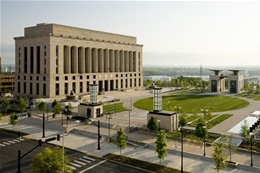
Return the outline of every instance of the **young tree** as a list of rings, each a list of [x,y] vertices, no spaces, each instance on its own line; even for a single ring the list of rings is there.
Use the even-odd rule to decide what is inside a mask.
[[[249,125],[247,121],[248,120],[244,120],[242,127],[241,125],[240,133],[241,137],[245,138],[244,139],[248,136],[249,132]]]
[[[233,135],[228,136],[230,137],[226,137],[226,142],[227,140],[225,148],[226,146],[227,149],[228,150],[230,159],[229,162],[232,162],[231,158],[232,154],[232,152],[236,150],[237,148],[233,143],[233,137],[234,139]]]
[[[52,104],[52,108],[59,102],[55,101],[57,100],[55,99]]]
[[[149,120],[147,126],[147,128],[152,132],[156,132],[158,129],[158,125],[157,118],[152,116]]]
[[[22,97],[20,97],[19,104],[19,109],[21,113],[25,111],[26,107],[27,104],[25,99]]]
[[[117,130],[116,143],[117,145],[120,149],[120,156],[121,154],[121,150],[125,148],[126,146],[126,136],[122,128],[120,128],[118,132]]]
[[[218,173],[219,173],[219,170],[224,169],[226,166],[225,159],[226,161],[226,155],[225,157],[224,152],[223,143],[219,142],[215,142],[213,146],[214,150],[213,155],[213,160],[215,165],[214,169],[216,169]]]
[[[6,117],[6,114],[8,110],[10,107],[10,100],[9,100],[6,98],[4,98],[2,102],[2,104],[4,111]]]
[[[45,111],[46,109],[46,105],[42,100],[38,105],[38,109],[41,111]]]
[[[69,104],[64,107],[64,109],[62,109],[62,112],[63,114],[68,116],[72,114],[73,107],[72,106],[70,102]]]
[[[12,113],[10,116],[9,120],[9,124],[13,125],[12,126],[12,128],[13,130],[13,126],[17,124],[18,123],[17,119],[17,115],[16,117],[15,113]]]
[[[187,119],[185,115],[183,114],[179,116],[179,123],[178,121],[179,125],[179,126],[183,127],[184,126],[187,124]]]
[[[207,128],[205,128],[206,124],[205,120],[203,120],[205,119],[201,117],[201,119],[200,117],[197,121],[197,124],[195,130],[195,135],[202,140],[206,135],[207,137]]]
[[[72,171],[70,167],[68,165],[69,161],[67,157],[65,155],[64,158],[64,166],[63,163],[63,150],[57,147],[53,149],[46,147],[43,151],[37,154],[33,160],[30,166],[31,166],[31,171],[34,173],[59,173],[63,171],[63,166],[64,168],[64,172],[68,173],[72,173]]]
[[[61,107],[60,103],[59,103],[55,104],[55,105],[52,110],[54,114],[58,114],[62,111],[62,107]]]
[[[161,160],[165,160],[163,159],[168,155],[167,151],[167,147],[166,134],[164,130],[160,130],[157,136],[157,138],[155,142],[156,146],[156,153],[159,155],[157,156],[160,160],[160,166],[161,164]]]

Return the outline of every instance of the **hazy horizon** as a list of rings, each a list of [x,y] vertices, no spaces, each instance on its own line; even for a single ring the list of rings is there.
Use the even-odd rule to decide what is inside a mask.
[[[14,37],[22,36],[25,27],[34,26],[39,23],[54,23],[120,34],[133,36],[137,37],[137,44],[144,44],[143,51],[143,65],[172,66],[190,66],[194,67],[202,65],[203,67],[226,66],[260,66],[260,25],[259,21],[260,15],[260,1],[248,1],[231,1],[227,2],[223,1],[204,1],[200,2],[190,1],[166,1],[168,2],[144,1],[141,2],[135,1],[128,2],[124,1],[108,2],[110,1],[78,1],[74,2],[68,1],[1,1],[1,50],[0,54],[3,64],[7,64],[14,63],[15,55]]]

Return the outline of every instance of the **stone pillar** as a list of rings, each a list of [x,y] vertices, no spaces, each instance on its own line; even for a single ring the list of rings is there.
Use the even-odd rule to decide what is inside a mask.
[[[125,58],[124,56],[125,62],[125,72],[129,72],[129,51],[125,51],[124,54]]]
[[[93,48],[92,51],[92,64],[93,70],[92,68],[92,73],[98,73],[98,56],[96,55],[98,55],[97,51],[99,51],[95,48]]]
[[[129,53],[129,72],[133,72],[133,53],[131,50]]]
[[[105,68],[104,66],[105,70],[104,72],[110,72],[111,70],[109,66],[110,59],[109,55],[109,51],[110,50],[106,49],[104,51],[104,62]]]
[[[137,58],[136,59],[137,56],[136,51],[134,51],[133,54],[133,72],[134,72],[138,71],[136,70],[137,68],[137,60],[136,62]]]
[[[103,73],[104,71],[104,56],[103,51],[105,50],[101,49],[98,49],[98,72]]]
[[[78,60],[79,64],[78,62],[79,70],[78,72],[81,73],[85,73],[85,52],[83,47],[79,47],[78,52],[79,62]]]
[[[69,74],[70,72],[70,59],[71,61],[70,56],[70,47],[68,46],[64,46],[64,55],[63,53],[64,57],[64,74]]]
[[[120,65],[119,52],[118,50],[115,50],[115,72],[119,72],[120,70]]]
[[[78,48],[76,47],[72,47],[72,71],[70,72],[74,73],[78,73]]]
[[[85,73],[91,73],[92,71],[92,53],[91,55],[92,49],[88,47],[86,48],[85,49],[85,66],[86,70],[85,68]]]
[[[121,50],[120,53],[120,72],[124,72],[125,70],[125,69],[124,66],[125,68],[124,64],[125,60],[124,62],[124,51]]]
[[[109,65],[110,67],[110,72],[115,72],[115,56],[114,52],[116,52],[114,50],[110,50],[109,52],[110,56],[109,54],[110,60],[109,64],[110,63]]]

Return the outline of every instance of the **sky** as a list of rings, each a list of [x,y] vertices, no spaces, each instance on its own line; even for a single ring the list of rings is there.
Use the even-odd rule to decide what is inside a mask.
[[[1,54],[3,64],[15,63],[15,44],[14,37],[22,36],[25,27],[34,26],[39,23],[54,23],[71,26],[96,30],[120,34],[133,36],[137,37],[137,43],[143,45],[143,64],[148,65],[171,66],[201,66],[205,67],[222,66],[260,66],[260,1],[198,1],[94,1],[1,1]]]

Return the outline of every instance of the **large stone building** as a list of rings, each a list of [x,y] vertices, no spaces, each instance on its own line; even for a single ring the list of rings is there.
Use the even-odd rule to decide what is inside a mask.
[[[137,89],[143,87],[142,56],[142,45],[138,44],[136,37],[122,35],[61,25],[55,24],[50,24],[42,23],[32,27],[25,28],[24,32],[24,36],[19,37],[15,37],[16,66],[15,87],[15,97],[23,96],[30,97],[42,97],[49,98],[64,97],[69,94],[73,90],[75,94],[80,95],[89,93],[89,84],[98,84],[98,88],[99,92],[104,91],[132,89]]]

